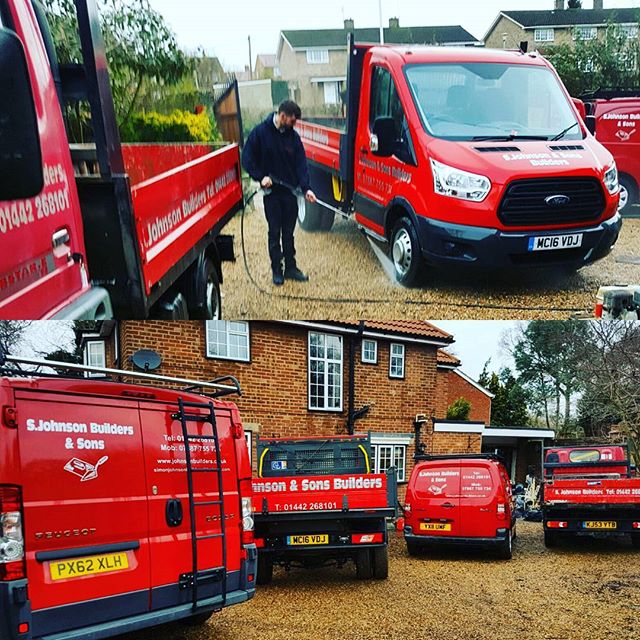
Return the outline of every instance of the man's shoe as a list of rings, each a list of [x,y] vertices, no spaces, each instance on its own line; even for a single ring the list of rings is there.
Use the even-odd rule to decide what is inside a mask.
[[[273,284],[277,286],[280,286],[284,284],[284,278],[282,274],[280,273],[275,273],[274,271],[272,278]]]
[[[309,277],[296,267],[297,268],[289,269],[285,270],[284,276],[285,278],[301,282],[307,282],[309,279]]]

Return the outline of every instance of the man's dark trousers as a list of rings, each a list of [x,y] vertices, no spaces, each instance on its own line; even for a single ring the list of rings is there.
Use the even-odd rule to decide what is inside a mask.
[[[282,260],[284,258],[286,272],[296,268],[294,239],[294,233],[298,212],[297,198],[287,189],[279,188],[274,186],[272,192],[264,197],[264,203],[265,213],[268,224],[268,244],[272,270],[274,274],[282,274]]]

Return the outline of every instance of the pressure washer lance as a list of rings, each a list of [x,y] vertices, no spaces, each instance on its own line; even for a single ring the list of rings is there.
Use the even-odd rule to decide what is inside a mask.
[[[299,199],[304,197],[304,195],[299,187],[295,187],[270,176],[269,176],[273,183],[286,188],[289,190]],[[316,203],[322,207],[337,214],[346,219],[350,218],[349,214],[334,206],[326,202],[321,200],[316,197]],[[271,189],[262,188],[263,195],[268,195],[271,193]]]

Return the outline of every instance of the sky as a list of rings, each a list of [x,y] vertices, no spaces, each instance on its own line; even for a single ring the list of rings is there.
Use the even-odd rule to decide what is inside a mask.
[[[248,36],[251,36],[254,63],[256,54],[275,53],[280,30],[300,29],[341,28],[346,17],[354,19],[356,27],[379,27],[379,0],[334,0],[287,2],[272,2],[261,0],[239,0],[229,3],[218,0],[150,0],[151,6],[162,15],[176,35],[181,47],[191,52],[201,47],[208,53],[217,56],[227,70],[241,70],[248,62]],[[482,39],[501,10],[552,9],[555,0],[451,0],[445,2],[430,0],[381,0],[383,24],[387,26],[390,17],[398,17],[402,26],[428,26],[460,24],[478,39]],[[604,8],[640,7],[640,0],[605,0]],[[592,0],[584,0],[583,7],[592,8]]]

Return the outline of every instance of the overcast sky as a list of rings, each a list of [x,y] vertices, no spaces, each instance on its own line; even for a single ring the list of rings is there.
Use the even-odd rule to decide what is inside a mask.
[[[342,28],[344,18],[354,18],[356,27],[375,27],[379,25],[378,0],[323,0],[316,2],[276,2],[260,0],[238,0],[231,2],[204,0],[150,0],[152,7],[162,14],[177,36],[180,46],[193,52],[199,47],[219,57],[226,69],[241,70],[248,62],[248,36],[251,36],[253,59],[260,53],[276,53],[279,31],[290,29]],[[553,9],[554,0],[451,0],[445,2],[430,0],[382,0],[383,24],[387,26],[389,17],[398,17],[402,26],[427,26],[460,24],[478,39],[482,39],[500,10]],[[640,6],[640,0],[605,0],[604,8]],[[584,0],[585,8],[592,8],[592,0]]]

